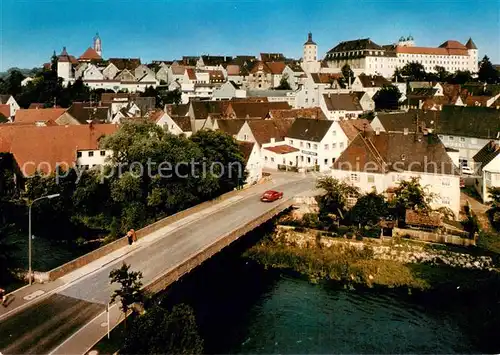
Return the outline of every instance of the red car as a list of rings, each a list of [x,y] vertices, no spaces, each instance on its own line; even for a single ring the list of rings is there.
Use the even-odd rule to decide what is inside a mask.
[[[268,190],[262,195],[261,200],[263,202],[273,202],[283,197],[283,192],[280,192],[272,190]]]

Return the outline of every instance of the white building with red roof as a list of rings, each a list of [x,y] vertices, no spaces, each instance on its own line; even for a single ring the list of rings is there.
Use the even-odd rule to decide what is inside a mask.
[[[427,72],[434,72],[436,66],[442,67],[449,72],[463,71],[478,72],[478,50],[471,38],[467,41],[465,45],[455,40],[448,40],[437,47],[428,47],[416,46],[412,36],[406,38],[402,36],[396,44],[380,46],[368,38],[341,42],[325,54],[325,61],[329,67],[335,69],[340,72],[343,65],[348,64],[356,75],[363,73],[367,75],[381,75],[385,77],[392,77],[396,68],[401,68],[409,63],[416,62],[422,64]]]

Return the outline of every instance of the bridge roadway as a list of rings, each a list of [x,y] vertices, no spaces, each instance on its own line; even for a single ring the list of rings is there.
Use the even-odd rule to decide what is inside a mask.
[[[238,195],[215,205],[207,211],[202,211],[178,221],[177,226],[166,226],[155,236],[139,240],[135,245],[126,247],[135,249],[87,274],[81,276],[41,298],[38,302],[8,317],[0,322],[0,352],[5,355],[16,354],[36,354],[53,353],[57,354],[84,353],[94,344],[92,337],[99,339],[105,334],[105,307],[113,290],[109,282],[109,272],[124,262],[131,265],[131,269],[141,271],[143,275],[143,284],[146,285],[168,271],[172,269],[197,252],[203,250],[215,242],[222,236],[258,218],[277,206],[281,202],[263,203],[258,199],[263,191],[270,188],[285,192],[282,202],[313,190],[315,181],[311,176],[284,180],[280,179],[270,183],[244,190]],[[114,320],[109,324],[118,324],[119,312],[115,305],[114,313],[110,312]]]

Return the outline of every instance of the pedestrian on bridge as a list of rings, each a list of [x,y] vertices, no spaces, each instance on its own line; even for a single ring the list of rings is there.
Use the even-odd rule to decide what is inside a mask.
[[[7,302],[6,291],[4,289],[0,288],[0,292],[1,304],[3,306],[5,306],[6,300]]]
[[[131,231],[129,230],[127,233],[128,244],[131,245],[132,245],[133,241],[133,236]]]

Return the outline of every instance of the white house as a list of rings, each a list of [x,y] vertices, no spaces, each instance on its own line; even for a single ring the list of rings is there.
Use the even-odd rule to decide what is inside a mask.
[[[286,144],[279,144],[277,145],[267,146],[262,148],[262,155],[264,168],[268,169],[277,170],[289,170],[298,167],[298,158],[300,150],[299,149]]]
[[[352,94],[356,96],[360,105],[364,112],[370,112],[375,110],[375,103],[374,101],[367,92],[361,91],[353,91]]]
[[[10,118],[14,117],[16,113],[20,108],[20,107],[15,99],[12,95],[0,95],[0,105],[9,105],[10,113]]]
[[[379,75],[371,75],[361,74],[355,78],[351,85],[351,89],[354,91],[363,91],[367,93],[371,98],[383,87],[387,85],[391,85],[390,81]]]
[[[77,150],[77,154],[76,165],[81,169],[83,168],[87,170],[107,164],[107,159],[111,157],[114,151],[108,150],[91,149],[89,150]]]
[[[316,73],[307,73],[306,78],[301,81],[302,83],[296,93],[297,98],[296,101],[297,108],[303,108],[316,107],[320,105],[321,98],[324,93],[331,92],[336,92],[349,93],[349,89],[343,89],[338,80],[341,76],[338,74]]]
[[[114,79],[116,76],[120,71],[116,66],[115,64],[111,63],[109,63],[103,70],[102,72],[105,78],[109,80]]]
[[[336,121],[325,120],[298,118],[292,124],[285,139],[287,145],[301,150],[297,154],[297,164],[299,169],[305,169],[309,170],[314,169],[321,171],[329,171],[336,158],[338,158],[343,150],[347,147],[348,139],[343,130]]]
[[[219,87],[214,90],[212,98],[215,100],[229,100],[233,98],[246,98],[247,94],[246,90],[242,89],[240,85],[235,83],[235,82],[231,80],[227,81]]]
[[[500,187],[500,146],[498,141],[491,140],[474,156],[474,161],[476,168],[476,172],[478,176],[475,181],[475,188],[480,195],[484,203],[491,202],[491,197],[488,190],[489,188]]]
[[[283,71],[283,77],[287,77],[287,81],[293,91],[298,89],[299,85],[303,84],[303,83],[307,77],[307,76],[301,66],[298,64],[288,63],[290,64],[287,64]]]
[[[246,142],[238,141],[238,144],[243,156],[245,164],[245,169],[248,175],[245,181],[245,185],[250,185],[258,183],[262,177],[262,162],[260,150],[257,143],[251,142]]]
[[[362,107],[359,102],[358,96],[351,93],[334,93],[330,92],[322,95],[320,106],[326,115],[328,120],[332,120],[336,121],[348,119],[355,119],[359,117],[364,111]]]
[[[296,93],[292,90],[247,90],[247,97],[263,97],[267,98],[268,102],[287,102],[292,108],[296,108]]]
[[[166,130],[170,133],[175,135],[179,135],[183,134],[187,137],[192,135],[191,121],[190,117],[186,116],[171,116],[167,113],[161,110],[154,114],[151,118],[155,123]]]
[[[28,85],[29,83],[33,81],[33,78],[31,77],[28,77],[24,78],[21,82],[21,86],[23,86],[23,87]]]
[[[375,189],[379,194],[397,186],[400,181],[416,177],[420,178],[420,183],[430,193],[434,195],[431,207],[436,209],[443,207],[450,209],[458,218],[460,207],[460,176],[454,164],[448,155],[444,146],[436,135],[430,134],[422,134],[386,133],[377,131],[361,133],[355,138],[349,146],[333,164],[332,176],[358,187],[362,193],[367,193]]]

